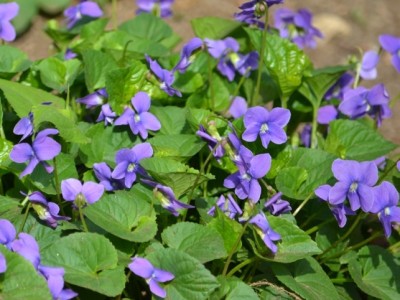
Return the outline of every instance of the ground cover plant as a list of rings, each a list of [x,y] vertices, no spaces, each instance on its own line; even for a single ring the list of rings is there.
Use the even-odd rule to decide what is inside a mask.
[[[45,59],[32,62],[24,52],[7,44],[16,38],[13,22],[21,7],[15,2],[0,4],[0,37],[4,42],[0,49],[0,299],[281,299],[396,299],[400,293],[400,258],[399,158],[397,145],[383,138],[376,129],[391,116],[391,106],[398,97],[388,95],[383,83],[369,87],[368,80],[379,78],[376,68],[382,55],[390,56],[395,69],[400,73],[400,37],[382,33],[376,42],[378,49],[366,49],[343,65],[331,65],[317,70],[302,49],[315,47],[323,32],[313,26],[311,12],[306,9],[294,11],[284,8],[284,0],[252,0],[243,3],[231,19],[208,17],[192,19],[193,38],[183,42],[163,19],[173,15],[172,1],[137,1],[138,10],[129,21],[119,24],[112,12],[104,11],[103,2],[83,1],[67,7],[64,21],[50,21],[45,29],[58,51]],[[269,9],[279,5],[272,22]]]

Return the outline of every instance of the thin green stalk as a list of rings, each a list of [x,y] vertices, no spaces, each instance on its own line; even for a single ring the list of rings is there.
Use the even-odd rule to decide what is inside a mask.
[[[303,201],[297,208],[294,212],[293,214],[294,218],[300,211],[308,202],[311,198],[313,196],[314,192],[313,192],[308,195],[310,196],[306,196],[308,197],[304,200]]]
[[[311,133],[311,148],[313,149],[317,148],[318,143],[317,136],[317,129],[318,123],[317,125],[318,111],[318,107],[313,107],[313,115]]]
[[[56,192],[57,196],[57,199],[60,204],[62,202],[61,199],[60,182],[58,172],[57,163],[56,158],[53,158],[54,170],[53,175],[54,173],[55,187]]]
[[[392,252],[397,252],[394,250],[397,250],[397,248],[400,248],[400,241],[397,242],[389,247],[388,246],[388,250]]]
[[[248,71],[247,70],[240,79],[240,80],[232,95],[232,99],[233,99],[237,96],[238,96],[240,89],[244,83],[247,78]]]
[[[24,228],[25,224],[27,220],[29,211],[31,207],[31,203],[29,202],[26,208],[25,213],[23,219],[23,221],[20,226],[18,232],[22,232]]]
[[[211,56],[208,56],[208,77],[210,92],[210,102],[211,100],[210,107],[213,112],[215,109],[215,95],[214,86],[212,82],[212,61]]]
[[[333,219],[331,218],[327,220],[318,225],[314,226],[304,232],[307,232],[305,233],[309,235],[317,231],[321,228],[327,224],[331,223],[332,221],[333,223]]]
[[[84,218],[84,217],[81,206],[79,205],[78,207],[80,219],[85,232],[89,232],[86,222]]]
[[[258,257],[254,256],[254,257],[248,259],[239,264],[232,269],[230,271],[226,276],[229,277],[233,276],[234,274],[245,266],[250,264],[258,260]]]
[[[0,125],[0,136],[2,139],[6,139],[4,130],[1,124]]]
[[[248,222],[246,222],[241,232],[231,250],[225,263],[222,274],[224,276],[226,275],[231,261],[233,256],[236,251],[244,234],[247,228],[248,224]]]
[[[258,68],[257,80],[256,84],[256,88],[255,88],[251,103],[251,106],[255,106],[257,105],[257,101],[260,89],[262,74],[264,62],[264,54],[266,47],[267,35],[268,29],[269,13],[268,8],[266,5],[265,16],[265,23],[263,32],[261,38],[261,43],[260,58]]]
[[[397,167],[397,163],[394,163],[385,173],[381,175],[378,181],[377,185],[379,185],[386,177],[393,169]]]
[[[0,195],[4,195],[4,191],[3,187],[2,176],[0,176]]]

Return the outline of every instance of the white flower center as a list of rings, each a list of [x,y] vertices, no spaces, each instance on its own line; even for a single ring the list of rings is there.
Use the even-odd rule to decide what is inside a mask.
[[[135,114],[134,116],[134,120],[136,123],[140,121],[141,119],[139,114]]]
[[[349,190],[352,194],[353,193],[357,190],[358,186],[358,183],[357,182],[353,182],[350,186]]]
[[[268,125],[269,124],[266,123],[262,124],[262,125],[260,129],[260,133],[262,133],[262,134],[267,132],[269,129]]]
[[[135,170],[136,166],[136,164],[134,163],[130,163],[128,166],[127,171],[129,172],[133,172]]]

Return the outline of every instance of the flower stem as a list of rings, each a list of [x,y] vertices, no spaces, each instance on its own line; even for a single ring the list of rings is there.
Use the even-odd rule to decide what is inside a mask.
[[[307,197],[297,208],[294,212],[293,215],[294,218],[300,211],[308,202],[311,198],[314,193],[313,191],[312,193],[310,193]]]
[[[257,101],[260,89],[262,75],[264,62],[264,54],[266,46],[268,28],[269,14],[268,8],[266,5],[265,16],[264,29],[262,33],[261,40],[260,60],[259,61],[257,78],[256,87],[254,91],[253,98],[252,96],[251,106],[255,106],[257,105]]]
[[[53,158],[54,170],[55,189],[56,190],[57,198],[59,204],[61,204],[61,200],[60,183],[58,174],[57,163],[56,158]]]
[[[317,148],[318,143],[317,136],[317,129],[318,123],[317,125],[318,111],[318,107],[313,106],[313,115],[311,131],[311,148],[313,149]]]
[[[84,218],[84,217],[81,206],[78,206],[79,214],[82,224],[83,227],[85,232],[89,232],[86,222]]]
[[[18,232],[22,232],[26,223],[28,216],[29,211],[31,207],[31,203],[29,202],[27,207],[26,208],[24,216],[23,221],[20,226]]]
[[[325,221],[318,225],[314,226],[304,232],[307,232],[305,233],[309,235],[313,233],[321,228],[327,224],[328,224],[333,221],[332,217],[331,219],[329,219]]]
[[[232,259],[233,255],[236,251],[238,246],[239,246],[241,239],[244,234],[246,229],[247,229],[248,223],[249,222],[246,222],[241,232],[232,248],[226,261],[223,270],[222,274],[224,277],[227,273],[229,266],[230,263]]]
[[[208,56],[208,76],[210,95],[210,108],[213,112],[215,109],[215,95],[214,86],[212,82],[212,63],[211,56]]]
[[[247,70],[240,79],[240,80],[234,91],[232,95],[232,100],[237,96],[238,96],[240,89],[244,83],[247,78],[248,71]]]
[[[244,261],[236,266],[232,269],[230,271],[226,276],[229,277],[233,276],[234,274],[245,266],[257,261],[258,259],[259,258],[255,256],[255,257],[250,258]]]

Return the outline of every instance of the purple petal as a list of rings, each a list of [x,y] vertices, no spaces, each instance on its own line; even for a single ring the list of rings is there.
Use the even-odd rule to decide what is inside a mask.
[[[123,125],[128,125],[130,121],[134,118],[135,114],[135,112],[129,107],[125,109],[121,116],[116,119],[114,123],[114,125],[118,126]]]
[[[18,239],[14,240],[11,245],[13,251],[16,252],[32,263],[36,270],[38,268],[40,261],[39,245],[37,243],[35,239],[35,238],[28,234],[22,232],[18,234]]]
[[[237,118],[239,118],[245,114],[247,110],[248,106],[246,100],[242,97],[238,96],[234,98],[231,105],[229,109],[229,113],[236,119]]]
[[[133,106],[138,114],[141,114],[142,112],[146,112],[149,110],[151,103],[150,98],[147,93],[143,92],[138,92],[131,100]]]
[[[273,143],[278,144],[282,144],[286,142],[287,141],[287,137],[286,133],[282,128],[278,126],[274,123],[270,123],[269,125],[268,123],[269,129],[266,134],[270,135],[270,139]]]
[[[397,53],[397,55],[393,55],[392,58],[392,65],[395,67],[396,71],[400,73],[400,57]],[[400,49],[399,50],[400,52]]]
[[[379,41],[383,49],[392,54],[397,54],[397,50],[398,52],[400,49],[400,38],[390,35],[380,35],[379,37]]]
[[[10,21],[18,15],[19,11],[19,7],[18,3],[14,2],[10,2],[12,3],[4,3],[0,4],[0,18],[1,20]]]
[[[242,139],[249,142],[252,142],[256,140],[260,132],[260,128],[259,124],[255,123],[251,123],[253,124],[248,125],[245,131],[243,132]]]
[[[96,2],[88,1],[80,4],[80,10],[81,14],[95,18],[101,17],[103,14],[102,10]]]
[[[33,125],[30,118],[29,117],[26,117],[22,118],[18,121],[13,130],[13,133],[17,135],[22,135],[22,136],[20,141],[24,140],[26,137],[30,136],[33,132]]]
[[[104,192],[104,187],[103,185],[92,182],[85,182],[82,187],[82,193],[89,204],[93,204],[94,203],[100,199]]]
[[[362,162],[360,163],[359,164],[359,172],[361,176],[360,176],[359,180],[369,186],[371,186],[375,185],[378,180],[378,169],[375,163],[373,162]]]
[[[166,282],[171,280],[175,278],[175,276],[171,273],[167,271],[155,268],[154,271],[153,277],[154,277],[156,281],[161,282]]]
[[[322,185],[315,190],[315,194],[320,198],[325,201],[328,201],[329,197],[329,193],[331,188],[331,186],[327,185]]]
[[[148,283],[149,283],[149,287],[151,292],[155,295],[161,298],[165,298],[167,294],[165,289],[160,286],[156,280],[152,278]]]
[[[26,143],[22,143],[14,146],[10,153],[10,159],[15,162],[19,163],[23,163],[31,159],[34,154],[33,151],[32,147],[28,144]]]
[[[246,128],[249,126],[253,125],[254,123],[259,124],[267,123],[269,121],[270,115],[269,111],[263,107],[257,106],[258,107],[253,107],[248,109],[244,116],[244,117],[243,121]]]
[[[6,20],[2,20],[1,22],[0,20],[0,27],[1,29],[0,34],[0,38],[7,42],[11,42],[15,40],[16,36],[16,32],[14,27],[10,22]]]
[[[67,201],[74,201],[78,195],[82,190],[82,185],[80,181],[76,179],[72,178],[68,179],[61,182],[61,189],[63,198]]]
[[[357,191],[358,195],[359,194],[361,209],[365,212],[370,212],[371,209],[374,203],[374,193],[372,187],[363,184],[359,184]]]
[[[0,222],[0,244],[4,245],[9,248],[10,245],[14,240],[16,236],[16,231],[14,225],[9,221],[5,219],[1,219]]]
[[[45,137],[47,138],[36,139],[33,143],[33,147],[36,157],[41,161],[51,160],[57,156],[61,151],[61,145],[57,142],[51,138]]]
[[[118,164],[115,168],[112,173],[112,178],[117,179],[122,179],[124,178],[127,171],[127,170],[129,163],[128,161],[122,161],[122,162]]]
[[[332,121],[336,119],[338,115],[338,112],[335,106],[333,105],[325,105],[327,106],[320,107],[318,110],[317,122],[320,124],[328,124]]]
[[[259,179],[260,178],[264,177],[268,172],[271,166],[271,158],[270,154],[260,154],[253,157],[250,162],[249,172],[253,178]]]
[[[131,188],[133,184],[136,180],[136,177],[137,179],[136,173],[132,172],[128,172],[127,174],[126,172],[125,179],[124,183],[126,188]]]
[[[136,258],[133,258],[131,263],[127,267],[136,275],[143,278],[148,279],[152,276],[154,272],[154,268],[152,264],[146,259],[138,257],[134,257]]]
[[[276,107],[278,108],[273,108],[269,113],[269,122],[271,122],[281,127],[283,127],[287,125],[290,119],[291,115],[290,110],[283,108]]]
[[[345,182],[349,185],[353,182],[354,179],[359,179],[359,172],[360,166],[358,162],[339,159],[337,159],[333,162],[332,167],[332,171],[334,175],[337,180]]]
[[[160,130],[161,126],[161,125],[158,119],[151,113],[147,112],[144,112],[140,114],[140,118],[142,123],[145,128],[149,130],[156,131]]]
[[[21,178],[27,175],[32,173],[37,165],[39,164],[39,162],[36,157],[32,157],[27,166],[21,173],[19,177]]]
[[[334,205],[338,205],[343,203],[346,199],[349,188],[349,185],[345,183],[339,181],[330,189],[328,199],[330,204]]]
[[[248,196],[249,199],[254,202],[258,202],[260,198],[261,194],[261,187],[258,181],[259,180],[253,179],[250,182]]]
[[[135,145],[131,150],[136,156],[138,162],[143,159],[145,158],[149,158],[153,155],[153,151],[152,147],[150,143],[140,143],[142,144]]]

